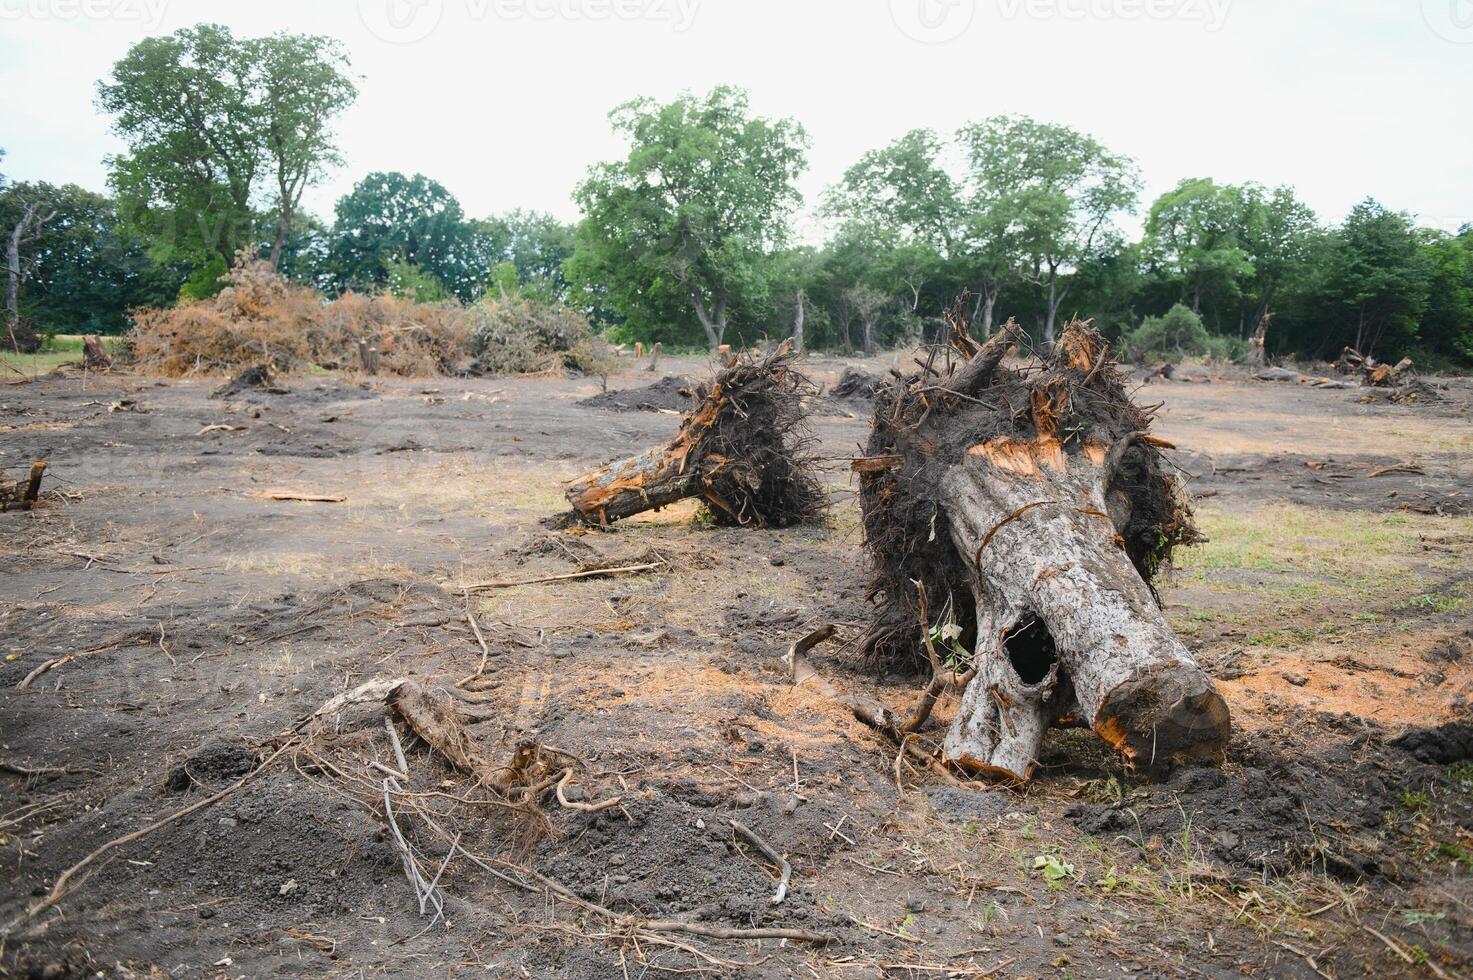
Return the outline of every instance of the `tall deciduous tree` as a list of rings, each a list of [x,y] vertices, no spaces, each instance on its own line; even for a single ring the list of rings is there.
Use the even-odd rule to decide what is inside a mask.
[[[509,263],[514,271],[517,284],[524,291],[548,300],[562,301],[567,298],[568,286],[562,269],[573,251],[575,237],[574,228],[545,213],[533,211],[514,210],[477,223],[477,234],[493,264]]]
[[[1307,263],[1321,230],[1313,209],[1298,200],[1292,187],[1282,186],[1268,190],[1257,184],[1247,184],[1241,190],[1241,199],[1249,217],[1244,221],[1242,241],[1254,268],[1251,287],[1255,306],[1240,318],[1240,332],[1256,325],[1274,304],[1281,289]]]
[[[1141,180],[1133,160],[1113,153],[1091,137],[1061,125],[1042,123],[1020,116],[997,116],[964,127],[958,135],[968,152],[973,181],[996,197],[995,206],[1009,213],[1019,246],[1029,263],[1028,278],[1042,290],[1045,311],[1042,326],[1043,342],[1052,345],[1060,308],[1071,287],[1071,277],[1080,265],[1110,250],[1120,237],[1112,221],[1116,215],[1134,209]]]
[[[788,217],[801,200],[794,181],[805,167],[808,140],[801,126],[791,119],[770,120],[752,115],[745,92],[723,85],[702,98],[688,93],[665,105],[646,98],[624,103],[611,113],[613,128],[631,143],[627,159],[595,165],[575,194],[584,214],[570,268],[582,283],[603,282],[611,301],[635,327],[659,322],[677,299],[698,321],[711,348],[722,344],[733,309],[756,306],[765,298],[765,257],[786,242]]]
[[[1464,226],[1456,236],[1433,232],[1425,248],[1431,264],[1432,274],[1428,305],[1422,317],[1419,330],[1419,342],[1428,351],[1439,356],[1473,361],[1473,226]]]
[[[1022,259],[1006,193],[965,165],[959,178],[946,166],[951,149],[931,130],[913,130],[885,147],[865,153],[847,172],[825,202],[824,212],[845,222],[851,234],[861,233],[873,240],[882,258],[880,263],[903,288],[910,316],[918,315],[922,288],[929,282],[943,282],[976,291],[978,324],[983,335],[990,333],[994,308],[1001,289],[1018,274]],[[962,155],[972,161],[977,151],[962,139]]]
[[[1359,352],[1380,355],[1382,342],[1390,336],[1403,343],[1415,337],[1418,319],[1427,306],[1429,285],[1433,271],[1430,257],[1422,250],[1416,227],[1408,214],[1391,211],[1370,198],[1354,206],[1341,228],[1331,254],[1328,281],[1330,294],[1340,311],[1345,335]]]
[[[369,174],[337,203],[330,258],[339,288],[373,289],[387,285],[392,263],[408,263],[434,278],[464,301],[476,298],[495,260],[478,251],[476,232],[456,198],[439,183],[420,174],[409,176],[396,172]]]
[[[1187,178],[1153,202],[1146,224],[1145,250],[1151,258],[1169,268],[1182,282],[1183,300],[1189,302],[1192,313],[1201,315],[1204,290],[1217,286],[1236,296],[1242,281],[1253,275],[1253,264],[1243,241],[1250,216],[1241,189],[1228,185],[1218,185],[1209,178]]]
[[[59,186],[42,182],[19,184],[0,192],[0,224],[10,236],[26,210],[49,219],[35,236],[18,244],[16,259],[16,318],[31,321],[39,331],[110,333],[125,329],[127,310],[140,305],[158,305],[171,301],[179,287],[180,270],[157,266],[148,260],[142,243],[128,236],[120,227],[112,200],[71,184]]]
[[[7,275],[6,312],[8,339],[15,352],[29,352],[37,347],[37,339],[33,331],[23,328],[20,313],[20,292],[36,262],[35,245],[42,237],[48,224],[58,214],[42,193],[35,193],[35,189],[22,184],[6,190],[0,211],[3,222],[0,227],[5,232],[5,254]]]
[[[130,145],[127,153],[110,159],[111,179],[126,217],[149,235],[159,256],[181,255],[201,265],[216,257],[231,262],[241,247],[252,243],[264,209],[276,217],[272,259],[278,260],[303,192],[337,158],[330,123],[357,95],[346,74],[347,60],[338,43],[325,37],[285,34],[253,39],[237,39],[226,26],[204,24],[138,42],[114,67],[111,79],[98,83],[98,105],[114,117],[114,131]]]
[[[356,100],[357,89],[346,73],[350,63],[337,41],[317,36],[280,33],[248,43],[255,49],[260,91],[263,130],[274,186],[274,234],[269,260],[273,268],[278,267],[305,189],[320,179],[328,167],[341,163],[331,122]]]

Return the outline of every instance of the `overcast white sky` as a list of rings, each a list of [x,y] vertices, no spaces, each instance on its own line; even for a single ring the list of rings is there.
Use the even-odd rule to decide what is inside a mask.
[[[371,170],[420,171],[444,183],[476,217],[521,206],[575,218],[570,192],[591,162],[619,154],[605,117],[614,104],[637,95],[665,97],[726,82],[746,87],[759,113],[794,116],[807,127],[813,143],[803,189],[810,206],[859,154],[917,126],[948,131],[969,120],[1010,111],[1075,126],[1139,161],[1146,179],[1145,203],[1186,175],[1292,185],[1325,219],[1336,220],[1366,194],[1451,231],[1473,214],[1473,0],[568,0],[0,0],[0,168],[14,179],[43,179],[105,190],[104,154],[122,149],[93,105],[95,84],[135,40],[202,21],[224,22],[243,35],[285,29],[333,35],[343,41],[361,78],[359,102],[340,122],[346,165],[308,194],[308,208],[329,218],[335,199]],[[805,219],[805,238],[819,230]]]

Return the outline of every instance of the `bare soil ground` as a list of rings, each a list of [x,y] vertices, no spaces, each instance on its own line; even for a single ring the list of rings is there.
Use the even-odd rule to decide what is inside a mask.
[[[1152,383],[1138,397],[1163,402],[1158,432],[1178,445],[1210,543],[1187,553],[1162,592],[1172,621],[1224,689],[1237,729],[1226,763],[1151,785],[1130,774],[1086,732],[1053,733],[1042,772],[1026,792],[951,785],[895,762],[895,747],[829,704],[789,686],[779,659],[790,641],[825,622],[852,641],[866,617],[857,507],[845,462],[867,435],[863,400],[816,398],[812,406],[836,506],[828,525],[775,532],[713,528],[680,507],[601,532],[560,532],[541,522],[564,509],[560,485],[587,468],[666,440],[679,421],[663,400],[633,397],[604,409],[577,404],[599,390],[588,380],[512,379],[418,382],[313,375],[286,379],[286,391],[208,398],[217,381],[66,375],[0,388],[0,469],[46,458],[52,494],[36,513],[0,515],[0,924],[0,974],[23,976],[390,976],[649,977],[694,972],[745,977],[1136,976],[1466,976],[1473,972],[1473,529],[1473,389],[1455,382],[1436,405],[1364,404],[1357,393],[1245,382]],[[482,654],[465,617],[469,609],[488,639],[488,717],[471,731],[498,758],[529,736],[577,756],[573,798],[623,801],[597,815],[546,805],[544,828],[481,803],[472,779],[409,739],[410,793],[399,796],[398,824],[448,898],[444,920],[421,915],[385,819],[380,764],[396,765],[378,706],[307,727],[274,764],[234,793],[99,859],[56,907],[23,919],[60,873],[96,847],[200,800],[250,771],[325,699],[377,676],[447,683],[474,671]],[[529,868],[616,912],[729,927],[782,926],[832,934],[831,944],[635,937],[568,901],[513,888],[451,845],[484,861]],[[859,674],[840,641],[813,654],[829,679],[908,708],[918,680]],[[457,582],[538,577],[656,558],[669,563],[647,574],[526,585],[467,600]],[[792,862],[793,890],[775,906],[773,869],[728,823],[748,825]],[[345,497],[336,504],[270,500],[276,489]],[[831,384],[850,362],[816,359],[811,372]],[[665,373],[701,378],[704,363],[667,358]],[[631,368],[612,387],[640,388],[656,378]],[[944,704],[923,736],[935,742],[954,706]],[[74,658],[16,687],[51,658]]]

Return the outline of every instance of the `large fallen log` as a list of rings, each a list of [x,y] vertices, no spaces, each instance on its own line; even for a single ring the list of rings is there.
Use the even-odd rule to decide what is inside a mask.
[[[974,668],[943,746],[949,761],[975,772],[1022,782],[1031,776],[1045,732],[1054,724],[1087,724],[1138,768],[1153,769],[1221,753],[1231,730],[1226,704],[1166,622],[1149,582],[1175,546],[1199,541],[1184,494],[1159,453],[1164,444],[1148,434],[1149,416],[1132,403],[1100,337],[1087,323],[1068,325],[1053,352],[1018,370],[1002,365],[1004,353],[1021,332],[1010,322],[977,351],[960,328],[920,372],[891,384],[879,396],[866,458],[892,461],[859,469],[866,544],[875,572],[871,593],[880,609],[861,647],[873,661],[922,661],[926,639],[947,640],[956,666]],[[951,314],[964,328],[964,303]],[[931,598],[923,627],[919,625],[926,594]]]
[[[809,520],[821,513],[826,502],[807,451],[808,444],[802,398],[815,392],[813,384],[793,367],[796,356],[786,343],[763,355],[743,353],[731,358],[711,383],[697,386],[695,407],[684,416],[678,435],[665,445],[590,472],[574,481],[566,493],[577,517],[590,523],[606,524],[693,497],[704,499],[717,522],[726,525],[787,526]]]

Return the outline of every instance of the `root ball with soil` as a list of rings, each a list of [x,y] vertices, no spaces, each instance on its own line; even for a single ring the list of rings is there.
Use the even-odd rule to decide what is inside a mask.
[[[786,527],[818,518],[828,503],[816,474],[802,401],[817,389],[795,366],[797,356],[787,343],[760,354],[745,352],[733,356],[711,381],[695,388],[695,406],[684,416],[678,435],[668,444],[586,474],[574,482],[566,494],[577,516],[588,522],[605,524],[692,497],[704,500],[718,525],[734,526]]]
[[[974,669],[945,744],[948,759],[970,770],[1024,781],[1030,776],[1045,729],[1054,724],[1088,724],[1136,764],[1149,768],[1219,753],[1230,731],[1225,703],[1165,622],[1151,582],[1177,546],[1200,541],[1184,492],[1149,429],[1150,413],[1132,402],[1103,340],[1086,322],[1070,323],[1052,352],[1030,355],[1020,367],[1006,366],[1003,357],[1024,336],[1011,321],[983,345],[968,335],[964,300],[949,314],[950,340],[929,350],[921,370],[891,382],[878,395],[866,457],[857,461],[867,551],[874,570],[869,595],[879,608],[860,646],[871,666],[918,665],[940,646],[948,666]]]

